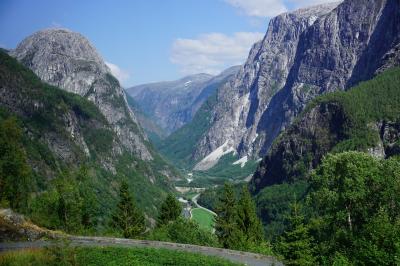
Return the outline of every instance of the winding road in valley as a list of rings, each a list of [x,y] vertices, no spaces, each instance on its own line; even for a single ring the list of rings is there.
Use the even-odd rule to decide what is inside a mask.
[[[226,249],[184,244],[165,242],[142,240],[124,239],[120,238],[102,237],[67,236],[73,246],[94,246],[98,247],[119,246],[125,247],[158,248],[196,253],[210,256],[214,256],[226,259],[236,263],[241,263],[250,266],[270,266],[274,265],[279,266],[284,265],[273,257],[253,253],[230,250]],[[14,242],[0,243],[0,253],[13,250],[32,248],[41,248],[55,244],[54,242],[48,241],[36,241],[32,242]]]
[[[199,196],[201,195],[199,194],[195,195],[192,199],[192,202],[199,208],[203,209],[211,213],[216,216],[217,214],[211,210],[204,207],[200,205],[199,205],[197,201]]]

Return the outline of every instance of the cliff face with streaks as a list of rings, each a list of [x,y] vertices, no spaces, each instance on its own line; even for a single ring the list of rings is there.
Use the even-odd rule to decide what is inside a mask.
[[[285,182],[293,182],[307,178],[311,170],[318,166],[325,155],[332,152],[339,152],[353,150],[367,152],[373,156],[382,159],[400,154],[400,92],[399,88],[400,80],[400,68],[395,68],[386,71],[373,79],[363,83],[347,91],[331,93],[318,98],[310,103],[294,123],[285,130],[274,143],[267,155],[260,164],[251,182],[254,191],[259,191],[264,187]]]
[[[215,106],[210,129],[202,136],[193,154],[193,160],[200,160],[224,145],[237,151],[241,157],[248,156],[256,157],[265,155],[278,135],[286,128],[311,100],[320,95],[337,90],[345,90],[361,81],[369,79],[375,74],[399,63],[399,13],[399,2],[394,0],[356,0],[317,6],[280,15],[271,20],[264,39],[253,46],[246,63],[233,80],[228,83],[218,91],[218,102]]]

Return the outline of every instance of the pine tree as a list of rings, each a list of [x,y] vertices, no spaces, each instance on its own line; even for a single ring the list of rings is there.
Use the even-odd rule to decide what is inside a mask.
[[[116,227],[123,232],[124,237],[131,238],[137,236],[145,231],[145,221],[143,213],[138,209],[130,193],[129,192],[129,188],[127,183],[124,180],[121,185],[120,192],[120,200],[118,204],[115,212],[112,216],[112,225]]]
[[[87,229],[89,228],[93,228],[97,225],[97,221],[96,217],[98,216],[99,212],[99,206],[93,186],[90,183],[89,173],[88,169],[85,165],[80,167],[80,168],[76,174],[76,178],[77,184],[79,188],[79,194],[82,199],[82,215],[81,222],[83,226]]]
[[[312,254],[313,249],[311,245],[312,239],[310,235],[307,227],[304,223],[304,217],[301,213],[300,206],[297,202],[291,205],[291,213],[288,219],[288,227],[281,237],[277,246],[279,253],[284,256],[286,265],[293,265],[297,266],[310,265],[315,265],[315,260]]]
[[[255,204],[251,197],[250,193],[247,187],[243,186],[240,199],[238,203],[237,212],[238,215],[237,220],[238,227],[240,231],[244,234],[247,243],[251,245],[261,243],[263,239],[263,230],[261,221],[258,217],[256,213],[256,209]]]
[[[221,245],[225,248],[238,249],[242,249],[242,245],[244,241],[244,237],[243,233],[239,229],[237,222],[238,218],[237,211],[237,204],[233,188],[231,184],[225,183],[224,188],[222,195],[219,199],[216,209],[217,215],[215,219],[215,232],[218,238]]]
[[[58,200],[57,209],[58,217],[64,229],[68,232],[79,232],[81,229],[82,207],[82,198],[80,197],[78,189],[74,179],[67,173],[64,173],[54,181],[56,188],[58,196]]]
[[[157,225],[160,226],[167,224],[172,221],[173,221],[177,220],[180,216],[182,212],[182,207],[181,205],[172,194],[169,194],[163,203],[161,207],[160,213],[157,220]]]
[[[30,192],[33,185],[30,166],[27,163],[27,158],[22,145],[22,129],[19,127],[16,119],[13,117],[0,121],[0,207],[10,207],[17,210],[26,209]]]

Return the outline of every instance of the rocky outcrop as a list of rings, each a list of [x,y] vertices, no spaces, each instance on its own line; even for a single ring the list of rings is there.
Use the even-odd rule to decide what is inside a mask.
[[[319,165],[323,157],[342,141],[345,141],[348,137],[345,131],[346,124],[348,120],[341,106],[335,103],[324,103],[317,106],[310,111],[291,127],[280,137],[276,140],[276,144],[272,146],[270,151],[260,164],[251,182],[253,191],[258,192],[264,187],[285,182],[293,182],[298,180],[307,178],[310,171]],[[385,158],[400,154],[400,122],[380,121],[369,126],[376,133],[378,141],[375,146],[364,150],[376,158]]]
[[[65,29],[48,29],[36,33],[28,37],[21,42],[15,50],[11,51],[11,55],[18,59],[22,63],[33,71],[44,81],[50,84],[84,97],[95,103],[112,127],[123,147],[142,160],[151,160],[153,157],[146,143],[146,139],[141,129],[137,124],[137,120],[127,104],[125,94],[119,83],[110,73],[111,72],[95,49],[86,38],[79,34]],[[123,154],[123,149],[116,145],[113,151],[118,154]]]
[[[335,145],[345,138],[345,127],[347,119],[346,115],[341,105],[334,103],[324,103],[313,108],[296,123],[291,127],[276,140],[276,145],[272,146],[268,154],[263,160],[254,175],[252,180],[253,188],[256,192],[267,186],[284,182],[291,182],[300,178],[304,178],[308,172],[319,164],[323,156],[329,152]]]
[[[0,243],[11,241],[22,241],[24,240],[33,241],[46,238],[47,239],[53,239],[65,237],[63,233],[42,228],[34,224],[28,220],[22,215],[18,214],[14,212],[10,209],[0,209]]]
[[[260,164],[251,182],[253,190],[257,192],[267,186],[307,179],[311,170],[317,168],[324,156],[330,152],[338,152],[352,150],[357,150],[367,152],[373,156],[380,159],[386,158],[400,154],[400,117],[398,101],[400,97],[398,86],[400,79],[400,69],[394,69],[346,92],[331,94],[312,102],[294,123],[283,133],[277,138],[266,156]]]
[[[216,91],[219,86],[237,73],[239,66],[235,66],[223,71],[220,75],[214,76],[206,74],[200,74],[188,76],[176,81],[162,82],[140,85],[127,89],[127,91],[133,98],[143,113],[147,114],[150,119],[164,130],[168,134],[172,133],[192,120],[194,116],[201,106],[207,99],[211,95]]]
[[[242,156],[248,155],[254,157],[265,155],[275,139],[295,118],[304,108],[308,102],[319,95],[338,90],[344,90],[363,80],[369,79],[375,74],[399,63],[400,19],[400,3],[395,0],[347,0],[343,2],[317,6],[281,15],[271,20],[265,38],[253,47],[246,63],[237,76],[219,91],[218,103],[213,112],[213,123],[210,129],[202,138],[194,153],[194,160],[202,159],[226,142]]]

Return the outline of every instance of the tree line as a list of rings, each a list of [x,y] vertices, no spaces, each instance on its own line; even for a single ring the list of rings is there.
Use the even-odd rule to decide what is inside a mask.
[[[293,200],[290,213],[284,221],[284,232],[270,245],[267,241],[251,195],[245,186],[237,196],[231,184],[226,184],[217,201],[215,224],[215,234],[201,229],[196,223],[181,216],[182,207],[173,194],[168,195],[160,208],[154,229],[149,231],[146,221],[150,220],[137,205],[126,182],[121,182],[118,200],[110,220],[109,226],[113,232],[125,237],[134,237],[220,247],[266,253],[271,253],[271,247],[274,253],[281,256],[287,265],[400,265],[400,159],[395,157],[384,160],[377,159],[365,153],[357,152],[344,152],[327,156],[311,175],[308,181],[308,193],[304,202]],[[33,221],[50,228],[62,229],[69,233],[97,231],[100,208],[96,199],[96,192],[89,182],[89,171],[84,167],[69,173],[62,173],[51,181],[51,185],[43,192],[32,196],[32,172],[21,142],[22,131],[16,119],[10,118],[0,121],[0,207],[10,207],[24,213],[27,209]]]

